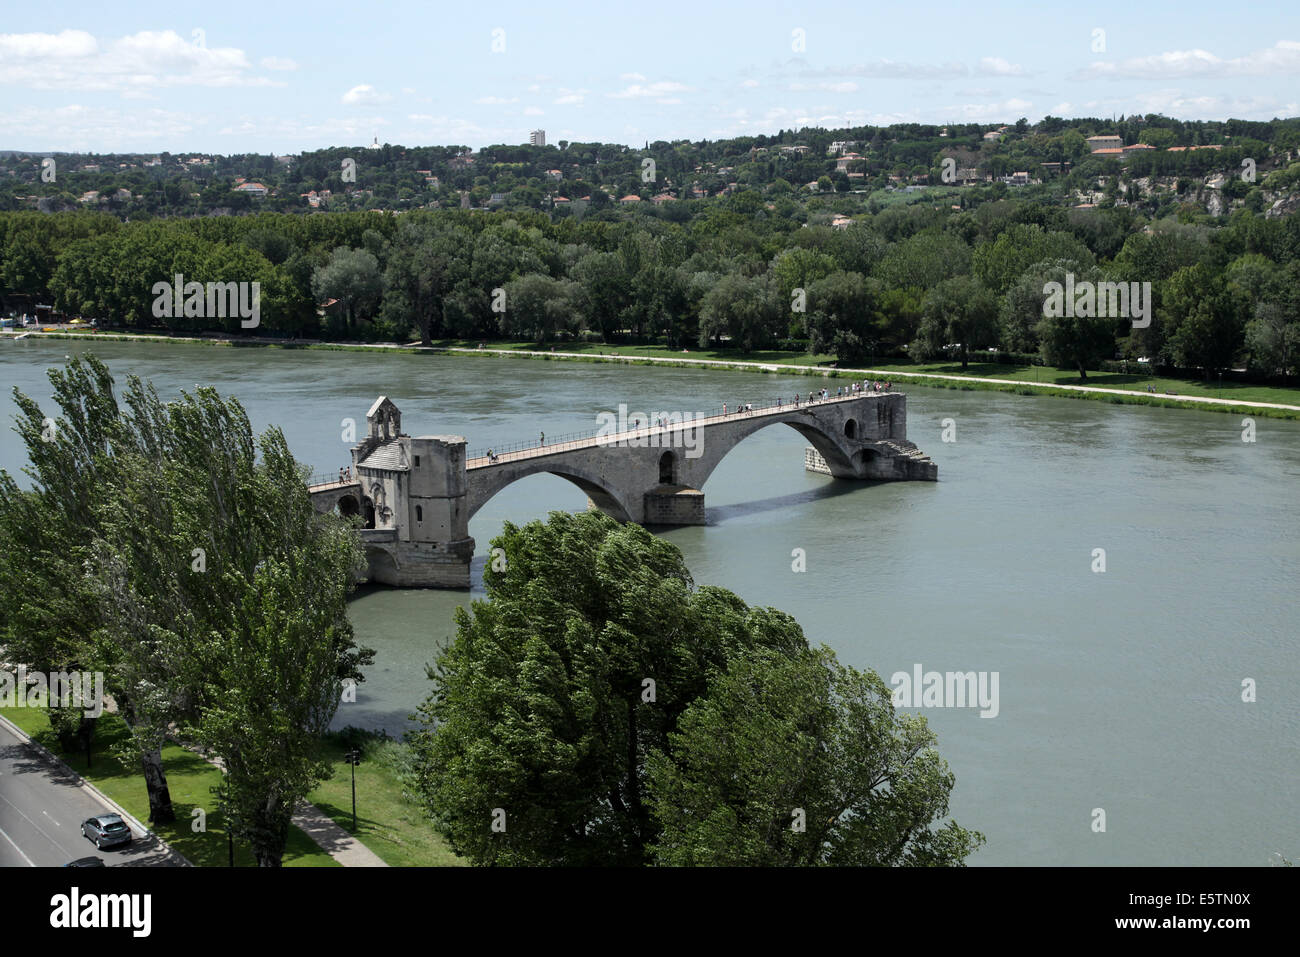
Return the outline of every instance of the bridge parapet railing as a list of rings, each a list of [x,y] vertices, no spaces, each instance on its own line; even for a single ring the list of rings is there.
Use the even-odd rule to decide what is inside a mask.
[[[895,394],[895,390],[877,392],[869,388],[837,396],[831,393],[826,399],[820,398],[820,391],[814,391],[811,402],[800,394],[799,399],[780,397],[765,403],[745,403],[746,408],[741,412],[729,403],[710,411],[686,413],[692,417],[689,421],[675,422],[671,421],[666,425],[652,424],[623,432],[612,433],[604,428],[566,434],[535,440],[490,445],[469,450],[466,455],[467,462],[487,459],[490,451],[497,460],[514,453],[540,451],[558,452],[580,447],[588,447],[592,440],[606,435],[612,444],[618,441],[699,426],[739,420],[759,415],[868,397]]]
[[[340,485],[353,484],[357,482],[356,476],[348,478],[341,478],[338,473],[318,473],[311,476],[306,483],[308,487],[313,487],[327,485]]]

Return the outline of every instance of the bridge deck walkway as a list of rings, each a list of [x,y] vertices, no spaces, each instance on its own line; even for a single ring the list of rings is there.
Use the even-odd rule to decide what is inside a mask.
[[[689,423],[671,423],[666,426],[651,426],[615,433],[590,432],[571,437],[563,436],[557,441],[542,443],[538,441],[516,444],[507,451],[495,452],[490,460],[485,449],[481,454],[471,454],[467,459],[467,470],[481,469],[575,450],[604,446],[615,446],[631,440],[677,433],[684,429],[780,415],[803,409],[878,397],[890,394],[899,394],[897,390],[881,391],[868,390],[837,397],[832,395],[826,399],[814,398],[811,403],[806,400],[775,403],[754,408],[750,411],[721,413],[710,415],[697,414]]]

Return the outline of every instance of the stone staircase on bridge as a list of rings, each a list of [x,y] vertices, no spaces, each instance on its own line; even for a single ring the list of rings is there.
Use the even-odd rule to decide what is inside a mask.
[[[937,481],[938,473],[937,464],[915,444],[905,440],[883,439],[876,442],[877,453],[889,460],[898,479],[906,480]],[[822,455],[811,445],[805,448],[805,470],[832,476],[832,471]]]

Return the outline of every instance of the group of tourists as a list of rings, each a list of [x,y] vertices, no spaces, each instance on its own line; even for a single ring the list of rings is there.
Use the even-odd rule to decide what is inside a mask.
[[[351,481],[352,476],[351,474],[351,466],[347,466],[339,468],[339,481],[344,482]]]
[[[863,380],[859,382],[855,381],[846,386],[837,387],[833,395],[827,387],[814,392],[809,392],[806,400],[807,404],[851,397],[855,395],[889,392],[893,383],[868,380]],[[722,407],[723,415],[753,413],[753,405],[749,403],[738,403],[732,408],[725,402]],[[791,403],[797,407],[804,401],[799,393],[795,393]],[[783,397],[776,397],[775,408],[781,408],[786,404]]]

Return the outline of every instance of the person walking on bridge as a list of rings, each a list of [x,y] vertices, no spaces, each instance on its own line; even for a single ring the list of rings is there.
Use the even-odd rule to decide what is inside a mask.
[[[545,446],[545,441],[544,430],[539,433],[539,446]]]

